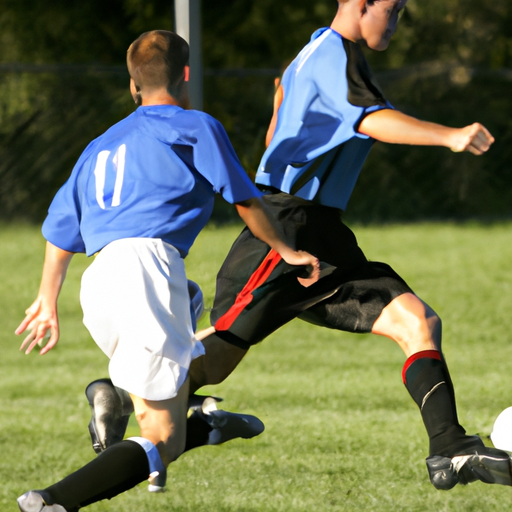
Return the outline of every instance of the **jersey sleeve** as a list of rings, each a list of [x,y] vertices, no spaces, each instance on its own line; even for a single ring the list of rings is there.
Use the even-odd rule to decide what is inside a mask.
[[[246,173],[241,164],[223,127],[217,120],[206,114],[200,114],[198,118],[202,128],[193,145],[193,166],[212,186],[215,192],[221,194],[228,203],[235,203],[258,197],[262,195]]]
[[[81,213],[78,198],[76,184],[81,165],[81,159],[79,159],[71,175],[64,185],[61,187],[55,196],[49,208],[48,214],[42,226],[42,232],[45,239],[61,249],[75,253],[81,253],[85,252],[85,245],[80,232],[80,225]]]
[[[314,68],[310,72],[326,111],[331,110],[333,119],[337,118],[345,130],[352,131],[358,136],[365,138],[367,137],[356,132],[365,116],[377,110],[393,108],[386,98],[373,73],[359,45],[338,35],[327,40],[314,64]],[[345,65],[340,67],[339,63],[344,60]]]
[[[343,42],[347,57],[347,63],[346,70],[348,89],[348,100],[352,105],[366,108],[373,107],[388,107],[389,104],[376,80],[370,67],[359,45],[343,38]]]
[[[359,45],[343,38],[343,43],[347,57],[346,75],[348,88],[347,100],[350,104],[364,109],[357,123],[357,128],[366,115],[372,112],[379,110],[393,107],[385,97],[383,92],[374,75]]]

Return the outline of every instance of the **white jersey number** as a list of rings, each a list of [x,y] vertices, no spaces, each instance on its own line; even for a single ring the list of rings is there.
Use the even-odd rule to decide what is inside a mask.
[[[124,177],[126,149],[126,145],[122,144],[116,151],[112,160],[114,165],[116,176],[110,207],[115,207],[119,206],[121,201],[121,193]],[[107,162],[111,152],[106,150],[100,152],[97,157],[96,166],[94,172],[96,180],[96,199],[99,205],[103,209],[105,209],[105,187]]]

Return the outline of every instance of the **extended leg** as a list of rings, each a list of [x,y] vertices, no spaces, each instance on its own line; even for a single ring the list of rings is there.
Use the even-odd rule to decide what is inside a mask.
[[[18,505],[23,512],[40,511],[33,506],[39,495],[42,511],[45,506],[61,506],[54,511],[74,512],[81,508],[104,499],[109,499],[133,487],[139,483],[158,473],[165,473],[165,467],[182,453],[185,445],[185,431],[188,390],[188,381],[179,390],[177,396],[171,399],[156,402],[133,397],[135,411],[141,431],[141,438],[135,438],[118,443],[110,447],[89,463],[57,483],[41,491],[32,491],[19,498]]]
[[[53,511],[58,512],[76,512],[79,508],[103,499],[109,499],[147,479],[150,472],[146,453],[140,445],[132,441],[124,441],[113,446],[89,463],[50,487],[40,491],[31,491],[22,496],[18,500],[20,511],[27,512]]]
[[[510,462],[508,455],[504,452],[486,448],[478,436],[467,436],[457,417],[454,389],[447,367],[441,352],[441,322],[432,309],[413,294],[406,293],[393,300],[384,310],[373,326],[373,332],[389,337],[398,343],[408,358],[403,369],[403,381],[410,394],[420,409],[430,442],[430,454],[426,461],[432,483],[437,489],[450,489],[458,483],[466,483],[479,479],[485,482],[512,485]]]

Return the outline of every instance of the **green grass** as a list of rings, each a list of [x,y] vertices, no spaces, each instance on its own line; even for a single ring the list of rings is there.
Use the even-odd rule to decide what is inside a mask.
[[[101,502],[86,509],[92,512],[156,512],[363,511],[416,512],[503,511],[512,505],[512,489],[476,483],[447,492],[436,491],[429,482],[424,462],[427,440],[419,413],[401,383],[402,352],[386,338],[334,332],[294,321],[254,348],[227,382],[209,390],[225,398],[225,408],[256,414],[266,423],[266,433],[251,441],[237,440],[219,447],[207,447],[188,452],[169,468],[168,491],[162,495],[150,495],[143,484],[109,502]],[[89,381],[107,374],[107,361],[83,328],[78,298],[80,275],[89,262],[83,256],[74,259],[59,303],[63,333],[59,345],[44,357],[20,354],[14,330],[37,291],[42,262],[44,243],[36,227],[0,225],[0,366],[0,509],[15,511],[15,498],[26,490],[49,485],[94,457],[86,431],[90,413],[82,390]],[[433,224],[355,228],[359,241],[369,258],[389,262],[444,319],[444,346],[456,387],[460,419],[470,433],[489,434],[498,412],[511,405],[512,345],[509,340],[512,321],[512,223],[485,225]],[[209,228],[202,233],[187,261],[188,275],[200,283],[205,292],[207,305],[212,305],[215,274],[239,227]],[[130,423],[130,435],[137,435],[137,425]]]

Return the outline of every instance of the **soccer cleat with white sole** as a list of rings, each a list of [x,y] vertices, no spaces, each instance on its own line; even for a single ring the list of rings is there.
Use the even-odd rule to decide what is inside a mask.
[[[65,508],[57,504],[49,504],[50,500],[44,491],[29,491],[17,499],[18,506],[21,512],[67,512]]]
[[[512,469],[510,455],[503,451],[493,448],[486,448],[486,453],[476,453],[470,456],[464,468],[471,470],[472,475],[484,483],[512,486]]]
[[[436,455],[427,458],[426,462],[431,482],[438,490],[448,490],[453,488],[457,483],[463,485],[479,480],[485,483],[512,486],[512,468],[510,456],[506,452],[493,448],[486,447],[478,437],[479,442],[472,446],[463,450],[458,454],[452,457]]]

